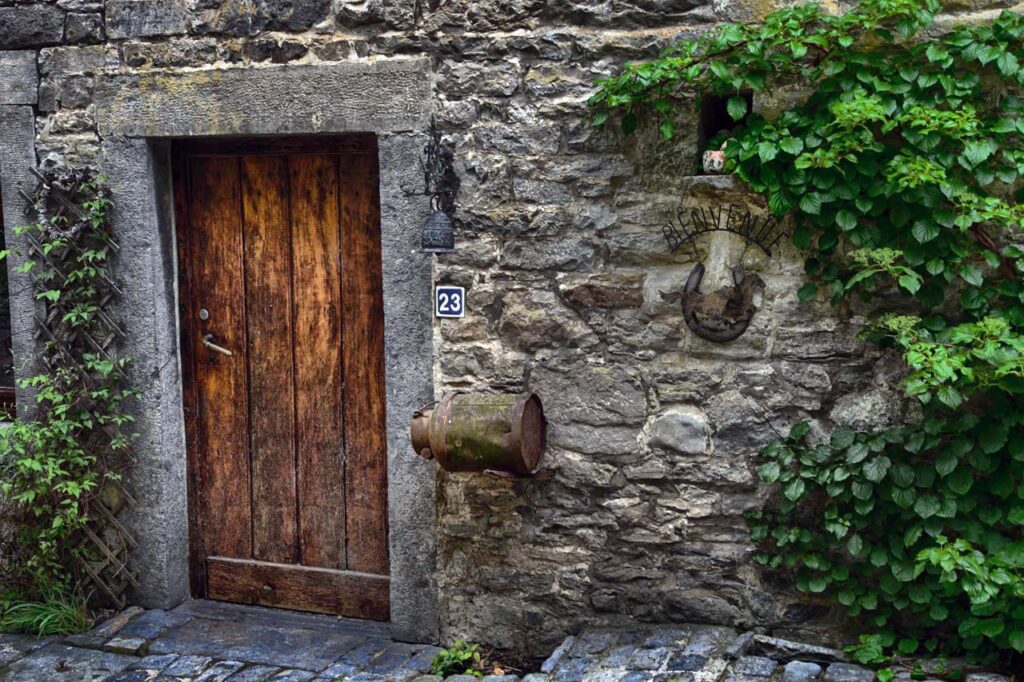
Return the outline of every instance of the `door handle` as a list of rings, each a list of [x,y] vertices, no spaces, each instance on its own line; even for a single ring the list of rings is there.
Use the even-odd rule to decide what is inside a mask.
[[[228,349],[213,343],[212,340],[215,336],[211,333],[207,333],[202,340],[203,345],[212,350],[223,354],[227,356],[231,356],[233,355],[232,351]]]

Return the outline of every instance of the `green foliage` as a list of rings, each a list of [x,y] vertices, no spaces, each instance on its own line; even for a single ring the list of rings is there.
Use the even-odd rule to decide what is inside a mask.
[[[793,244],[806,252],[809,281],[797,294],[804,301],[824,293],[836,304],[846,298],[901,295],[911,314],[882,316],[864,333],[867,338],[902,354],[907,366],[906,393],[921,404],[922,418],[903,427],[864,434],[840,427],[825,439],[803,422],[761,454],[760,478],[779,487],[777,502],[752,517],[751,529],[765,565],[792,573],[800,590],[827,595],[873,630],[853,651],[866,662],[883,666],[893,654],[969,652],[980,659],[1024,653],[1024,478],[1024,337],[1024,207],[1018,203],[1024,191],[1024,16],[1006,11],[988,25],[963,26],[936,38],[920,36],[940,7],[934,0],[866,0],[838,17],[813,4],[780,9],[758,26],[730,25],[670,47],[659,59],[635,65],[604,81],[592,99],[597,126],[617,116],[628,133],[646,117],[663,118],[698,91],[730,97],[727,110],[744,124],[710,145],[725,143],[726,168],[764,196],[772,213],[794,216]],[[773,91],[794,84],[806,97],[773,119],[747,112],[740,93]]]
[[[444,677],[460,674],[467,674],[480,677],[484,676],[482,670],[483,665],[478,644],[470,644],[460,640],[456,640],[451,647],[444,649],[435,656],[431,664],[431,670],[432,674]]]
[[[75,591],[67,590],[53,585],[43,590],[39,601],[5,600],[0,615],[0,632],[19,633],[40,636],[82,632],[86,630],[90,623],[85,599]]]
[[[70,171],[50,178],[37,197],[36,211],[41,221],[15,230],[35,245],[19,268],[34,275],[38,299],[46,304],[48,324],[40,365],[46,372],[19,379],[19,385],[35,395],[35,406],[21,405],[21,417],[0,432],[0,544],[1,628],[54,632],[62,628],[78,629],[81,597],[72,587],[77,569],[88,557],[79,553],[80,538],[88,522],[89,501],[127,465],[132,417],[124,413],[122,404],[136,394],[124,378],[128,360],[111,355],[102,344],[110,332],[102,307],[111,296],[110,245],[106,212],[111,205],[105,189],[86,171]],[[50,193],[68,189],[60,198]]]

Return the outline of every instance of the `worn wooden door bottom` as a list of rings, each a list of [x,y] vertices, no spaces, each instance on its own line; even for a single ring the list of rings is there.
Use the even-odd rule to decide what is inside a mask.
[[[207,562],[208,595],[210,599],[315,612],[344,614],[348,616],[376,620],[388,620],[389,577],[372,574],[222,557],[208,557]]]

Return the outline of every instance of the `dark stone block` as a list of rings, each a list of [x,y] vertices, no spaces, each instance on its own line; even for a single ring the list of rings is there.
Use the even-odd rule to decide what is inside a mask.
[[[186,677],[195,677],[204,671],[212,663],[212,658],[206,656],[186,655],[180,657],[169,666],[163,670],[163,674],[167,676]]]
[[[229,677],[226,682],[263,682],[270,679],[282,670],[279,668],[271,666],[255,665],[243,669]]]
[[[14,662],[7,667],[3,677],[5,682],[64,682],[84,679],[87,669],[95,675],[105,673],[109,676],[121,673],[136,659],[134,657],[52,643]]]
[[[150,644],[149,653],[181,653],[305,670],[322,670],[359,645],[367,642],[366,637],[340,632],[292,627],[283,622],[278,626],[201,618],[194,618],[188,622],[163,634]],[[382,650],[391,642],[373,638],[374,653]]]
[[[669,657],[670,653],[669,649],[661,647],[654,649],[638,649],[629,660],[627,667],[636,670],[659,670]]]
[[[106,7],[107,34],[114,39],[183,34],[188,31],[188,16],[184,4],[179,0],[107,0]]]
[[[69,43],[102,43],[105,37],[102,15],[95,13],[71,13],[67,15],[65,26],[65,40]]]
[[[273,682],[306,682],[315,678],[317,674],[307,671],[293,669],[280,672],[272,678]]]
[[[158,610],[149,610],[134,619],[123,628],[119,634],[125,637],[140,637],[148,639],[154,639],[168,630],[185,624],[190,620],[189,616],[168,611]],[[67,105],[62,96],[62,104]]]
[[[128,669],[135,670],[154,671],[158,672],[162,671],[172,664],[178,657],[176,654],[167,654],[163,655],[156,655],[146,656],[132,664]]]
[[[709,660],[706,656],[692,654],[678,653],[670,658],[667,666],[667,670],[674,671],[696,671],[701,669]]]
[[[406,667],[413,656],[419,649],[417,646],[403,643],[393,643],[381,652],[366,668],[366,672],[380,674],[389,673],[399,668]]]
[[[818,677],[822,671],[822,667],[815,663],[800,661],[792,661],[785,665],[782,677],[781,682],[810,682]]]
[[[331,0],[261,0],[257,6],[257,23],[261,19],[266,22],[266,29],[273,30],[306,31],[329,16],[331,9]]]
[[[856,665],[841,663],[832,663],[827,669],[824,678],[824,682],[873,682],[875,679],[875,673],[869,669]]]
[[[34,4],[11,7],[0,7],[0,50],[38,47],[59,44],[63,38],[65,15],[57,6],[46,4]]]

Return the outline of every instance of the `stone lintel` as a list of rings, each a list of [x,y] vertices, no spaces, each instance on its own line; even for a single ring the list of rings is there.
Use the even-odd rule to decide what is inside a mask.
[[[323,65],[294,65],[260,68],[246,68],[104,76],[99,79],[96,94],[98,127],[101,136],[156,137],[189,137],[219,135],[267,135],[333,133],[372,131],[379,134],[425,129],[430,113],[431,72],[428,59],[396,59]]]

